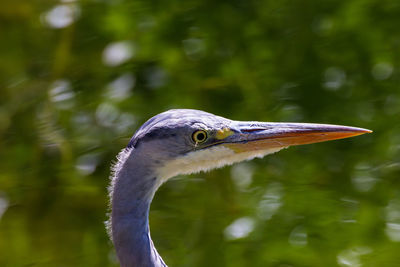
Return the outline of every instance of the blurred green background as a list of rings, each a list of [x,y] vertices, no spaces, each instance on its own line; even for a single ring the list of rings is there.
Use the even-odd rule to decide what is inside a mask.
[[[118,266],[114,250],[105,230],[109,168],[118,152],[125,146],[136,129],[151,116],[171,108],[195,108],[238,120],[313,122],[349,125],[372,129],[375,133],[349,139],[292,148],[267,157],[206,173],[176,177],[161,187],[153,202],[150,217],[153,241],[168,265],[177,266],[400,266],[400,18],[400,2],[395,0],[309,1],[291,0],[276,1],[144,0],[41,0],[19,1],[4,0],[0,13],[0,266]]]

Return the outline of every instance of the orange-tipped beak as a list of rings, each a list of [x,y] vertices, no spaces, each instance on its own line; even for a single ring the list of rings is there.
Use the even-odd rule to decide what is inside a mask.
[[[225,145],[238,152],[252,151],[286,147],[290,146],[308,144],[320,142],[351,137],[372,132],[371,130],[360,128],[336,125],[299,123],[279,123],[239,122],[238,123],[235,128],[237,129],[233,135],[226,138]]]

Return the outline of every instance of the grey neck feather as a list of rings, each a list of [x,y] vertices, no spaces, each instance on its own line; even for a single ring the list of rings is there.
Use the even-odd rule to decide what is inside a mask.
[[[129,154],[124,156],[124,160],[120,158],[115,168],[115,174],[111,186],[111,204],[112,212],[110,217],[112,237],[119,261],[122,267],[165,267],[166,265],[156,250],[150,236],[148,216],[151,202],[155,192],[159,186],[159,182],[148,162],[141,162],[140,157],[135,157],[135,150],[124,151]]]

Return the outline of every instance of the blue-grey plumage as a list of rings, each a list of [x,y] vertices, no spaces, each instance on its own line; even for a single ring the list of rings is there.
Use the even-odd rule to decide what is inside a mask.
[[[128,267],[167,266],[156,250],[150,236],[148,215],[151,202],[158,187],[169,178],[181,174],[187,174],[216,168],[276,152],[289,146],[313,143],[349,137],[371,132],[370,130],[360,128],[325,124],[291,123],[251,122],[234,121],[199,110],[179,109],[164,112],[155,116],[142,125],[133,136],[128,145],[118,156],[118,160],[114,167],[110,188],[111,211],[108,229],[116,250],[121,266]]]

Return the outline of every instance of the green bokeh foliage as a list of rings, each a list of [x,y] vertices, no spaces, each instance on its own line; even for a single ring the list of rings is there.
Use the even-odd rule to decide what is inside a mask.
[[[309,1],[199,1],[91,0],[54,2],[49,0],[21,1],[5,0],[0,11],[0,209],[6,212],[0,218],[0,266],[117,266],[114,252],[105,230],[109,168],[119,150],[125,146],[136,128],[150,117],[169,108],[197,108],[238,120],[315,122],[351,125],[373,129],[375,133],[355,138],[294,148],[238,166],[172,179],[157,192],[150,214],[152,236],[159,251],[169,266],[400,266],[400,229],[400,92],[399,88],[400,38],[400,2],[393,0]],[[236,220],[244,217],[250,219],[255,227],[246,237],[232,240],[226,237],[226,228]],[[123,62],[110,66],[105,58],[108,46],[119,42],[131,49],[132,55]],[[73,22],[56,29],[48,15],[60,6],[71,11]],[[241,186],[232,177],[240,176],[241,170],[251,174],[250,183]],[[121,85],[113,83],[117,78],[131,90],[115,98]]]

